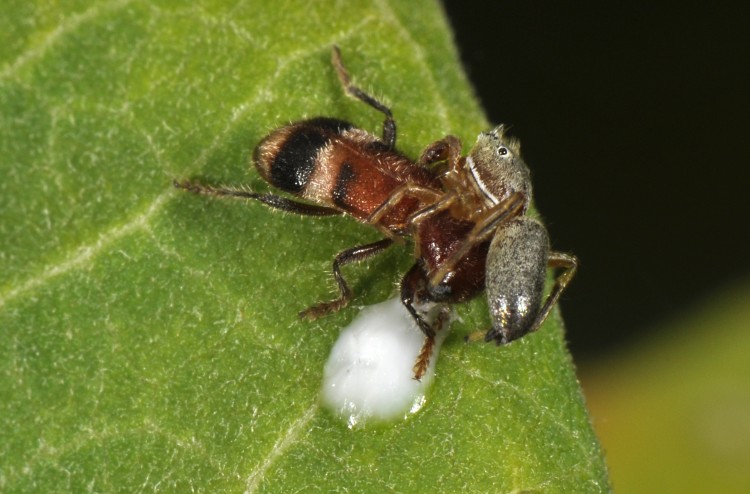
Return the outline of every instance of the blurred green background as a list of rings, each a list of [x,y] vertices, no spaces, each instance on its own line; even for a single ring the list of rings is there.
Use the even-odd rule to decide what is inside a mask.
[[[596,430],[603,445],[610,470],[611,480],[617,492],[750,492],[750,387],[747,380],[750,375],[750,333],[747,328],[750,317],[750,283],[724,291],[675,318],[671,323],[654,328],[651,335],[579,367],[579,373]]]
[[[539,4],[532,2],[469,2],[452,0],[445,2],[464,64],[491,121],[513,124],[533,174],[536,204],[547,223],[556,249],[574,252],[581,258],[581,270],[562,302],[569,341],[598,434],[603,444],[615,492],[750,492],[750,258],[748,254],[750,203],[745,197],[750,178],[750,91],[749,34],[746,23],[750,9],[746,4],[725,2],[720,5],[583,1]]]

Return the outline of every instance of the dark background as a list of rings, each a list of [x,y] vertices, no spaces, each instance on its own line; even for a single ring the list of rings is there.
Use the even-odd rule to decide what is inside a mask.
[[[750,276],[750,171],[750,7],[676,2],[672,7],[654,3],[610,2],[486,2],[452,1],[444,2],[466,70],[492,123],[511,123],[533,174],[535,202],[548,225],[554,249],[576,253],[581,261],[580,272],[564,296],[564,311],[571,349],[578,359],[592,357],[643,337],[649,329],[699,303],[712,294]]]

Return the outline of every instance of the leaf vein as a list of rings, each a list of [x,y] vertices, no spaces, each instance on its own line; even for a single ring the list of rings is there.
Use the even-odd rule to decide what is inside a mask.
[[[134,0],[117,0],[106,4],[96,4],[80,14],[74,14],[64,20],[39,43],[31,47],[19,54],[13,62],[6,64],[0,73],[0,80],[7,79],[17,74],[19,70],[32,61],[41,57],[61,39],[68,34],[73,32],[85,23],[96,18],[100,15],[107,11],[120,9],[130,4]]]
[[[304,412],[305,413],[294,422],[274,445],[271,450],[265,458],[249,476],[247,480],[245,494],[250,494],[256,491],[264,477],[265,473],[270,469],[278,458],[291,446],[297,441],[304,429],[314,417],[318,407],[316,402]]]
[[[118,240],[136,231],[149,229],[149,222],[155,213],[159,210],[171,193],[170,191],[161,194],[148,206],[145,212],[139,214],[134,218],[124,224],[110,229],[98,236],[95,242],[78,247],[73,253],[60,262],[49,266],[39,274],[30,278],[0,295],[0,310],[12,300],[38,287],[53,278],[83,265],[88,261],[92,259],[101,251]]]

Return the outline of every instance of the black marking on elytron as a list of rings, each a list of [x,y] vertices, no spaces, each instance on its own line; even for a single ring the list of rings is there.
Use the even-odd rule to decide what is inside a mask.
[[[333,201],[335,205],[345,210],[351,209],[350,204],[347,200],[348,196],[348,189],[349,185],[355,178],[354,170],[351,164],[347,162],[344,162],[336,179],[336,183],[333,192]]]
[[[302,191],[315,167],[318,151],[328,143],[329,139],[325,133],[319,130],[315,132],[311,131],[305,132],[293,132],[283,144],[273,162],[270,172],[272,184],[284,190],[294,193],[298,193]]]
[[[315,117],[304,122],[306,125],[319,128],[339,134],[340,134],[347,130],[354,128],[354,125],[346,121],[334,118],[324,117]]]

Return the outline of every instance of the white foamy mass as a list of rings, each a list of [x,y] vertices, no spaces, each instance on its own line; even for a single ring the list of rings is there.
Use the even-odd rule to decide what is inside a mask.
[[[413,367],[424,341],[424,336],[399,299],[395,298],[382,303],[364,308],[351,324],[342,331],[332,350],[324,370],[322,396],[324,404],[345,420],[350,428],[357,426],[371,419],[388,420],[403,418],[418,411],[425,403],[425,392],[434,376],[434,367],[440,345],[450,329],[445,326],[438,334],[428,370],[419,382],[414,379]]]

